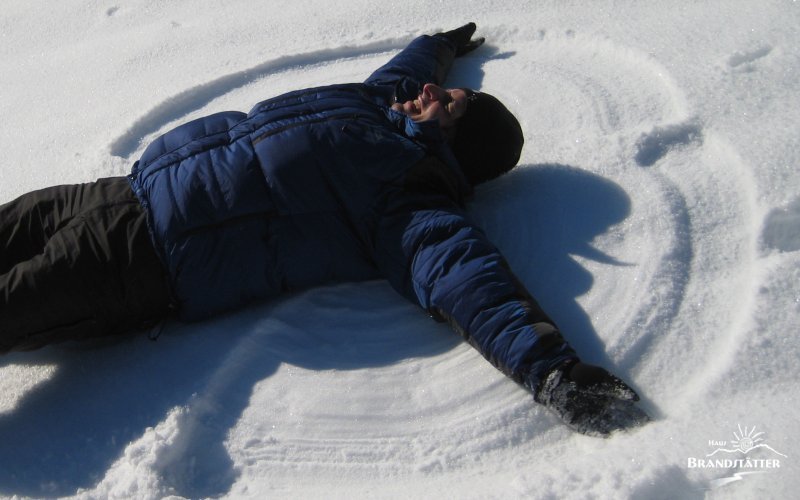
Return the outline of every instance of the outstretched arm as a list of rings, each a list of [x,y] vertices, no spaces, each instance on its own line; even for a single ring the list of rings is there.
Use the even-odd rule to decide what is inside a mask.
[[[470,23],[457,29],[433,35],[424,35],[415,39],[404,49],[366,79],[365,83],[377,86],[386,86],[394,88],[398,99],[405,100],[416,97],[422,85],[426,83],[443,84],[455,58],[473,50],[483,43],[484,38],[471,39],[476,29],[475,23]]]
[[[500,253],[468,219],[450,196],[436,194],[444,190],[426,182],[421,190],[416,187],[404,191],[390,201],[376,236],[376,261],[393,286],[402,294],[428,311],[433,317],[447,321],[490,362],[511,378],[531,390],[537,402],[544,404],[575,430],[588,434],[606,435],[615,430],[630,428],[646,421],[647,415],[633,403],[638,397],[627,385],[601,368],[581,363],[554,323],[544,312],[515,276]],[[446,168],[433,159],[426,158],[426,171]]]

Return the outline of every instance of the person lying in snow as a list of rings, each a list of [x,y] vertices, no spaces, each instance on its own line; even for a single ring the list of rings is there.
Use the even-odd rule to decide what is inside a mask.
[[[464,212],[474,186],[502,175],[518,163],[524,138],[518,121],[500,101],[488,94],[469,89],[440,87],[455,58],[479,47],[485,39],[471,39],[477,26],[471,23],[454,30],[418,38],[363,82],[298,90],[259,103],[248,113],[222,112],[183,124],[150,143],[128,177],[104,178],[88,184],[54,187],[30,193],[0,207],[0,352],[32,349],[60,341],[113,335],[153,327],[175,312],[182,321],[197,321],[287,292],[332,282],[386,279],[398,292],[440,321],[446,321],[490,362],[533,393],[534,398],[579,432],[600,436],[641,425],[649,420],[632,388],[602,368],[582,363],[553,322],[515,276],[502,256]]]

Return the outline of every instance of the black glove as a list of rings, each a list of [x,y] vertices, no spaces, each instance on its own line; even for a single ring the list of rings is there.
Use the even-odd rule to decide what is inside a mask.
[[[476,29],[476,24],[471,22],[461,27],[450,31],[436,34],[451,40],[456,46],[456,57],[461,56],[477,48],[483,44],[486,38],[481,37],[474,40],[470,40]]]
[[[650,417],[634,403],[639,400],[638,395],[624,382],[604,369],[596,366],[579,362],[565,364],[553,370],[546,376],[535,394],[535,400],[553,411],[573,430],[589,435],[606,437],[613,431],[630,429],[644,424],[650,421]]]

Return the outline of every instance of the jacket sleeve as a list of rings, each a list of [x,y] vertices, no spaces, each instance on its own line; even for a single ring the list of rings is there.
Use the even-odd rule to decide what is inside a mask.
[[[420,305],[436,319],[445,320],[489,361],[511,378],[535,391],[544,375],[563,361],[578,358],[556,327],[512,272],[505,260],[480,229],[473,225],[448,196],[404,192],[397,203],[383,217],[376,236],[376,262],[395,289],[410,300]]]
[[[424,35],[415,39],[405,48],[367,78],[364,83],[369,85],[394,87],[398,98],[409,99],[417,96],[421,86],[427,83],[433,83],[439,85],[443,83],[455,59],[456,48],[451,41],[444,37],[436,35]]]

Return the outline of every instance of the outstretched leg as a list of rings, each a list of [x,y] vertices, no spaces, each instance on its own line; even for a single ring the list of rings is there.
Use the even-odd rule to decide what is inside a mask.
[[[75,186],[61,186],[32,193],[0,208],[0,215],[16,217],[13,221],[4,220],[0,229],[0,243],[5,245],[2,249],[0,284],[0,352],[31,349],[59,341],[117,334],[143,327],[162,319],[169,313],[170,299],[163,269],[150,243],[144,213],[124,178],[112,178]]]

